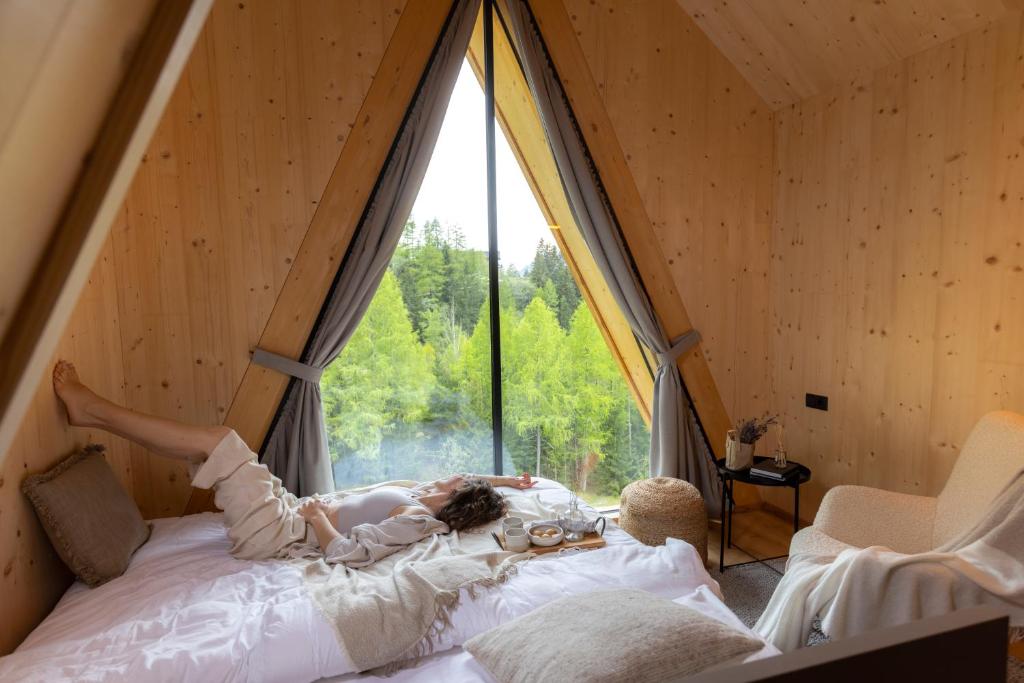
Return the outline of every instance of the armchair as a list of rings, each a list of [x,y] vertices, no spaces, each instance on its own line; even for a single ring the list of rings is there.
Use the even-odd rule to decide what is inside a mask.
[[[900,553],[914,554],[937,549],[951,542],[977,524],[998,494],[1024,466],[1024,415],[1000,410],[983,416],[972,430],[942,491],[937,497],[919,496],[860,486],[838,486],[827,492],[812,524],[792,537],[790,557],[803,554],[836,555],[845,549],[882,545]]]

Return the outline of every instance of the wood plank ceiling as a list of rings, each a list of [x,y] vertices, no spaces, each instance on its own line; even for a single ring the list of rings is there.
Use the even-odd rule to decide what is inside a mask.
[[[677,0],[681,6],[743,75],[771,108],[776,110],[822,92],[831,85],[843,82],[860,73],[879,69],[1001,18],[1008,12],[1024,8],[1023,0]]]

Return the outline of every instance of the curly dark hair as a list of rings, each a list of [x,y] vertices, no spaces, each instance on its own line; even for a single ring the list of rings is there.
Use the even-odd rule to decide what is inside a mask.
[[[507,509],[507,500],[488,482],[477,477],[465,481],[453,491],[449,499],[436,514],[436,518],[448,525],[450,529],[454,531],[467,529],[486,524],[502,517]]]

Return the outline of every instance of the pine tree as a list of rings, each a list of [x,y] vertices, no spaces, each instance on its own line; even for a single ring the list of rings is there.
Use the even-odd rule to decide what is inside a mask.
[[[605,457],[609,433],[606,424],[613,405],[613,392],[622,381],[619,371],[586,304],[581,302],[572,316],[566,344],[567,354],[571,360],[564,366],[572,419],[571,456],[573,460],[574,483],[581,489],[586,488],[589,474]]]
[[[435,382],[433,349],[421,344],[413,330],[395,276],[387,271],[362,321],[338,358],[328,366],[321,380],[321,389],[327,435],[336,459],[356,452],[363,458],[375,458],[384,437],[405,425],[415,424],[426,415]]]
[[[338,480],[357,483],[393,478],[433,478],[452,471],[488,471],[491,466],[491,354],[486,252],[469,249],[460,228],[430,220],[419,226],[409,221],[384,279],[356,333],[337,360],[324,373],[321,386],[330,450],[344,473]],[[540,241],[532,265],[522,274],[514,265],[503,265],[500,275],[504,444],[514,470],[538,472],[591,494],[614,496],[628,483],[647,474],[650,436],[629,390],[556,245]]]
[[[507,363],[507,378],[503,392],[505,421],[519,437],[529,437],[533,442],[533,464],[527,468],[542,477],[550,468],[557,472],[565,470],[563,446],[568,442],[571,419],[565,409],[567,390],[563,374],[564,347],[565,335],[554,314],[541,297],[537,296],[526,308],[522,318],[503,344],[503,366]],[[518,468],[527,465],[524,451],[513,452],[513,461]]]

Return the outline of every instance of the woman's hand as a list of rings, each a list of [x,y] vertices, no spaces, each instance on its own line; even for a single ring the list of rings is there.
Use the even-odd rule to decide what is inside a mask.
[[[318,499],[309,499],[300,505],[297,512],[308,522],[310,522],[321,514],[327,515],[327,503]]]
[[[525,489],[533,487],[536,483],[536,482],[532,480],[530,473],[524,471],[522,475],[517,477],[508,477],[509,483],[506,485],[519,489]]]
[[[328,502],[317,498],[311,498],[302,503],[297,511],[312,528],[318,544],[325,553],[330,543],[341,535],[330,520],[331,510]]]

